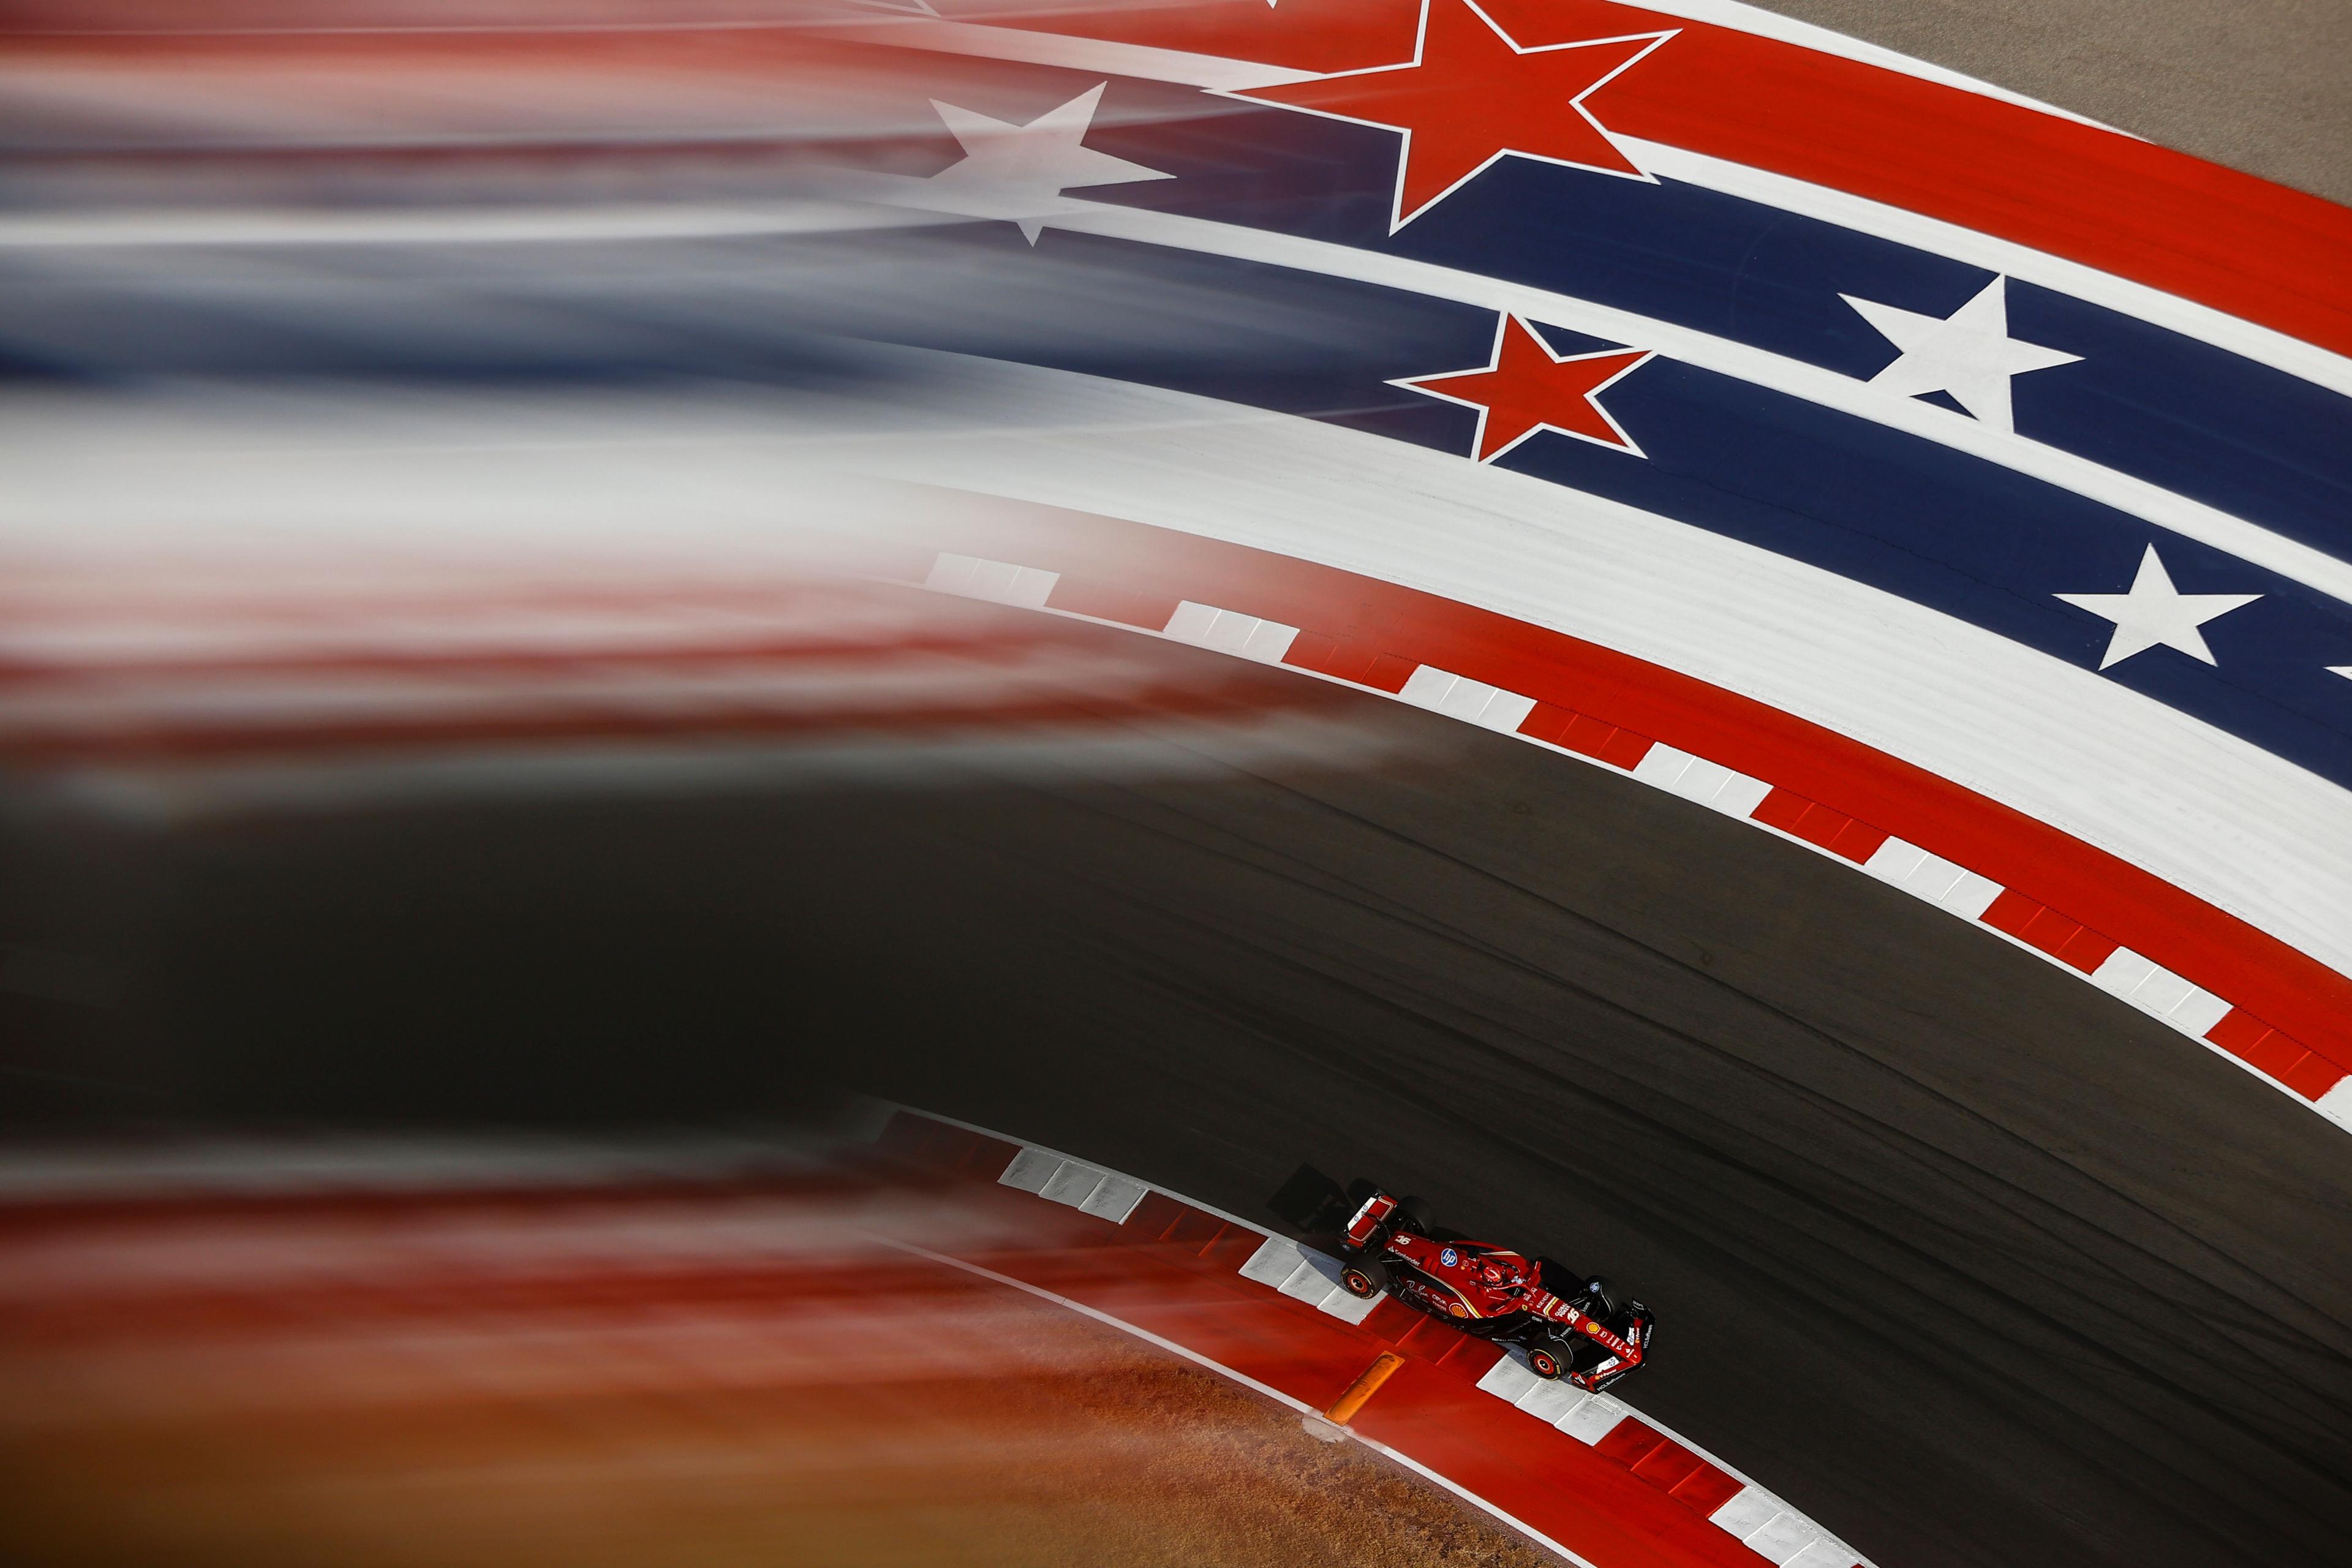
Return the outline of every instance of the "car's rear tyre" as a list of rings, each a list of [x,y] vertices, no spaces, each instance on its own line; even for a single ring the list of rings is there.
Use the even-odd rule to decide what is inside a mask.
[[[1432,1221],[1428,1205],[1424,1200],[1417,1196],[1408,1195],[1398,1200],[1397,1207],[1391,1221],[1393,1227],[1423,1236],[1432,1235]]]
[[[1528,1365],[1538,1377],[1547,1380],[1555,1380],[1564,1375],[1569,1369],[1565,1358],[1547,1345],[1538,1344],[1528,1348]]]
[[[1381,1286],[1369,1272],[1359,1267],[1351,1265],[1343,1268],[1340,1274],[1340,1284],[1349,1294],[1360,1299],[1370,1299],[1380,1293]]]

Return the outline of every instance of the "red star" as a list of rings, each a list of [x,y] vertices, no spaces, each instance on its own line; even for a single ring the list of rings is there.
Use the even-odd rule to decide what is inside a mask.
[[[1597,402],[1597,395],[1653,356],[1653,351],[1611,350],[1565,356],[1556,354],[1516,315],[1499,319],[1495,348],[1489,366],[1396,381],[1392,384],[1480,409],[1475,453],[1480,462],[1489,461],[1539,430],[1549,430],[1644,457],[1640,448]]]
[[[1413,60],[1407,64],[1340,73],[1229,94],[1403,132],[1391,233],[1507,153],[1645,180],[1652,178],[1624,155],[1584,105],[1582,100],[1672,36],[1672,31],[1522,47],[1470,0],[1424,0]]]

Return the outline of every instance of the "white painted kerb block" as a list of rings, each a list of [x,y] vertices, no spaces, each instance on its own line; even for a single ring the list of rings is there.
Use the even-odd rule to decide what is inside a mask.
[[[1380,1298],[1357,1298],[1339,1283],[1340,1265],[1335,1260],[1283,1237],[1269,1237],[1240,1268],[1240,1274],[1351,1324],[1360,1324],[1378,1306]]]
[[[1602,1394],[1592,1394],[1554,1423],[1559,1430],[1589,1445],[1597,1444],[1632,1414],[1630,1409],[1612,1396]]]
[[[1279,663],[1287,653],[1298,632],[1297,627],[1190,601],[1182,601],[1163,631],[1170,638],[1263,663]]]
[[[2320,1113],[2348,1131],[2352,1131],[2352,1076],[2337,1083],[2315,1102],[2315,1107]]]
[[[1742,1541],[1784,1510],[1784,1505],[1775,1497],[1759,1488],[1750,1485],[1744,1488],[1723,1504],[1710,1517],[1711,1521]]]
[[[959,595],[1034,609],[1042,609],[1058,581],[1058,574],[987,559],[943,552],[936,558],[924,586]]]
[[[1965,919],[1978,920],[2003,890],[2000,885],[1901,839],[1889,837],[1864,867],[1872,875]]]
[[[1660,742],[1651,747],[1633,771],[1634,777],[1674,794],[1736,817],[1748,818],[1770,793],[1770,784]]]
[[[1116,1224],[1124,1224],[1149,1190],[1144,1183],[1025,1145],[999,1176],[999,1184],[1026,1191]]]
[[[1399,693],[1403,701],[1502,733],[1515,733],[1532,710],[1536,700],[1426,665],[1417,668]]]
[[[1807,1518],[1791,1510],[1785,1510],[1743,1539],[1744,1543],[1776,1566],[1788,1564],[1823,1539],[1822,1531]]]
[[[2231,1009],[2229,1003],[2127,949],[2118,948],[2091,977],[2093,984],[2192,1037],[2200,1038]]]

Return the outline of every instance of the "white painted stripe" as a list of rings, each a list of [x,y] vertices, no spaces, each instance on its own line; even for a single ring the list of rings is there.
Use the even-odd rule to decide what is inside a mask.
[[[1172,639],[1264,663],[1280,663],[1297,634],[1297,627],[1190,601],[1181,603],[1165,628],[1164,635]]]
[[[2334,784],[2126,687],[1937,612],[1757,547],[1537,479],[1339,427],[1090,377],[966,360],[938,376],[940,398],[992,410],[989,429],[870,448],[861,458],[899,477],[1139,521],[1332,565],[1567,633],[1748,696],[1904,760],[2124,858],[2343,972],[2352,973],[2352,837],[2341,832],[2347,795]],[[1039,433],[1007,432],[1014,409],[1024,405]]]
[[[1535,700],[1424,664],[1415,669],[1398,695],[1409,703],[1503,733],[1514,733],[1535,707]]]
[[[0,250],[339,245],[457,246],[523,243],[577,243],[857,232],[968,221],[957,216],[903,205],[837,201],[803,196],[779,202],[633,202],[516,206],[408,207],[367,210],[317,208],[206,208],[76,212],[21,212],[0,216]]]
[[[1200,87],[1213,90],[1238,90],[1310,79],[1318,73],[1160,47],[968,23],[911,19],[850,23],[812,29],[825,35],[857,41],[1048,66],[1081,71]]]
[[[2132,279],[1990,235],[1829,187],[1654,142],[1622,136],[1615,140],[1642,167],[1664,178],[1681,181],[1981,267],[2151,322],[2347,395],[2352,395],[2352,359],[2278,331]]]
[[[924,586],[939,591],[1025,608],[1043,608],[1058,579],[1058,574],[1011,563],[957,554],[942,553],[936,558]]]
[[[2340,1080],[2315,1101],[2315,1107],[2320,1113],[2348,1131],[2352,1131],[2352,1076]]]

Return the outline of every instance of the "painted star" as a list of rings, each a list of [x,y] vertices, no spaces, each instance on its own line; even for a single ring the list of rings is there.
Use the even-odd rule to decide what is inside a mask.
[[[2147,549],[2128,594],[2054,595],[2059,599],[2115,623],[2115,629],[2099,666],[2102,670],[2156,646],[2168,646],[2210,665],[2218,663],[2198,628],[2213,618],[2263,597],[2257,594],[2181,595],[2174,586],[2152,543]]]
[[[1642,456],[1642,451],[1596,399],[1599,394],[1652,357],[1653,351],[1612,350],[1572,355],[1556,355],[1520,317],[1500,318],[1488,366],[1395,381],[1389,384],[1480,410],[1474,449],[1477,460],[1487,463],[1539,431],[1548,430]]]
[[[1049,217],[1078,208],[1061,195],[1066,189],[1170,178],[1170,174],[1082,145],[1107,84],[1102,83],[1024,125],[1003,121],[934,100],[931,105],[965,151],[966,157],[925,182],[925,204],[954,214],[1013,221],[1033,247]]]
[[[2005,278],[1998,276],[1948,318],[1938,318],[1843,294],[1840,296],[1903,353],[1870,380],[1869,384],[1896,395],[1910,396],[1939,391],[1947,392],[1978,420],[2004,432],[2013,431],[2010,379],[2020,374],[2078,362],[2080,356],[2011,339],[2006,327]]]
[[[1228,94],[1403,132],[1391,227],[1393,232],[1507,154],[1645,180],[1652,178],[1619,149],[1584,104],[1584,99],[1674,35],[1672,31],[1523,47],[1470,0],[1424,0],[1413,58],[1406,64],[1346,72]]]

